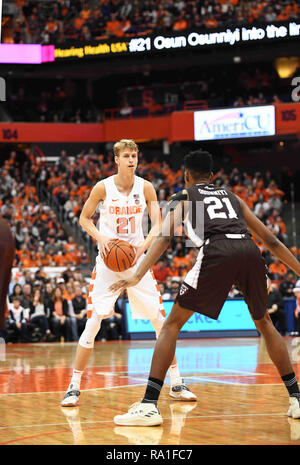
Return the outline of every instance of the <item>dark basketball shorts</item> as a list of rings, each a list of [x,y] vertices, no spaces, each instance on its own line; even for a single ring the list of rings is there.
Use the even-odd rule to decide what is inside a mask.
[[[228,239],[224,235],[211,238],[200,248],[196,263],[186,276],[179,290],[176,300],[180,306],[205,315],[213,319],[217,319],[233,284],[237,287],[243,295],[253,319],[257,320],[262,318],[266,312],[268,299],[267,284],[267,268],[264,260],[258,248],[251,238]]]

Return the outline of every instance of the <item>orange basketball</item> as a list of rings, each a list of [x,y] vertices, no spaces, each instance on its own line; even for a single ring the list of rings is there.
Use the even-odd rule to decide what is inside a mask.
[[[117,239],[115,239],[111,241],[110,240],[109,245],[110,249],[105,258],[104,257],[104,262],[108,268],[114,271],[119,272],[124,271],[131,267],[133,262],[135,258],[135,249],[132,245],[125,241]]]

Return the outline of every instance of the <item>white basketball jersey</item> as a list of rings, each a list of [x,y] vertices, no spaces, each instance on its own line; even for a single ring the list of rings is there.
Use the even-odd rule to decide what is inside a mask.
[[[129,195],[122,194],[117,188],[114,181],[116,174],[103,180],[106,191],[106,197],[104,201],[100,203],[99,208],[100,216],[98,226],[101,235],[114,239],[119,239],[124,240],[133,245],[137,245],[144,241],[143,226],[143,219],[144,211],[147,205],[144,195],[144,179],[134,175],[134,185]]]

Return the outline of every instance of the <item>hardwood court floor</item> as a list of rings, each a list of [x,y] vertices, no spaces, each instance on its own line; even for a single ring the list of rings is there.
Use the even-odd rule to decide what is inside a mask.
[[[286,391],[268,356],[262,338],[248,338],[180,340],[177,346],[177,355],[181,372],[189,386],[198,396],[198,403],[183,403],[173,400],[168,396],[169,384],[168,376],[158,405],[165,421],[161,427],[119,427],[113,424],[113,416],[127,411],[128,406],[143,396],[155,341],[124,341],[96,343],[94,352],[83,377],[80,404],[77,408],[60,408],[60,401],[69,382],[76,348],[76,343],[10,344],[6,346],[6,355],[0,354],[0,444],[25,445],[160,445],[275,445],[300,444],[300,421],[287,418],[288,400]],[[295,371],[300,381],[300,338],[287,338],[285,340],[292,358]]]

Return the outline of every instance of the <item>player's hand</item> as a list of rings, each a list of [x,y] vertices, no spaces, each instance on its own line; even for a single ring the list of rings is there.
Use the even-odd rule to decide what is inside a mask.
[[[142,243],[136,246],[134,246],[134,247],[136,251],[135,259],[134,260],[131,266],[134,266],[137,262],[138,259],[143,255],[144,251],[144,244],[142,241]]]
[[[113,293],[120,292],[121,292],[128,288],[129,287],[135,286],[139,281],[139,278],[138,278],[133,275],[131,278],[120,280],[109,287],[108,291]]]
[[[100,240],[98,241],[99,247],[99,253],[102,259],[104,259],[106,255],[109,251],[110,250],[109,246],[109,242],[111,242],[111,239],[104,236],[100,236]]]

